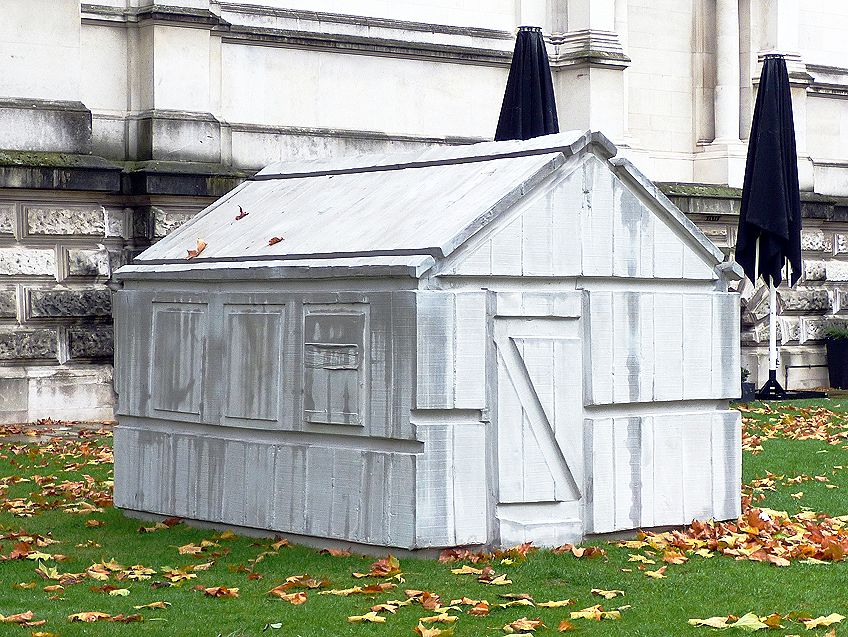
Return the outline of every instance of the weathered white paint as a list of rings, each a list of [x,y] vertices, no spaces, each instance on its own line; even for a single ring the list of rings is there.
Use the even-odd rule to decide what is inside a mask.
[[[721,253],[630,164],[611,157],[615,149],[599,135],[567,133],[549,138],[379,158],[279,165],[208,209],[117,273],[119,425],[116,434],[116,502],[119,507],[309,536],[412,549],[471,544],[492,545],[531,540],[541,545],[577,541],[587,534],[687,522],[696,517],[730,518],[738,511],[741,468],[738,413],[727,410],[727,400],[739,394],[739,296],[723,291],[737,270],[721,263]],[[210,244],[196,259],[181,258],[199,235]],[[290,227],[284,241],[269,247],[267,237]],[[243,221],[233,220],[239,205],[250,213]]]

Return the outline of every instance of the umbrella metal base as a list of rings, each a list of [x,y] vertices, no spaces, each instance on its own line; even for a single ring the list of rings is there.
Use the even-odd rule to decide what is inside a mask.
[[[827,398],[826,392],[806,391],[796,391],[784,389],[777,380],[776,375],[776,370],[770,370],[768,380],[756,394],[755,396],[757,400],[788,400],[818,398]]]

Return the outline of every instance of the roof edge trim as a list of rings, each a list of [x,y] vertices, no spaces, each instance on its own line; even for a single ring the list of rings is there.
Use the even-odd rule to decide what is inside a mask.
[[[302,253],[267,255],[253,255],[200,258],[196,260],[178,259],[155,259],[135,260],[127,266],[188,265],[194,265],[201,266],[209,264],[255,262],[255,263],[281,261],[320,260],[330,261],[336,259],[375,257],[417,256],[437,258],[442,258],[444,255],[440,247],[426,247],[424,248],[402,249],[393,249],[365,251],[314,253]],[[119,270],[116,274],[121,274]]]
[[[516,158],[557,153],[561,153],[566,157],[575,155],[590,145],[594,145],[599,155],[608,160],[617,154],[617,147],[602,133],[595,131],[587,131],[569,144],[561,144],[542,145],[537,148],[524,149],[505,152],[482,153],[450,158],[402,162],[310,171],[295,171],[286,173],[256,174],[250,180],[255,181],[278,180],[377,172],[382,172],[416,168],[422,168],[472,163],[502,159]],[[502,142],[484,142],[467,146],[469,150],[482,145],[489,146]]]

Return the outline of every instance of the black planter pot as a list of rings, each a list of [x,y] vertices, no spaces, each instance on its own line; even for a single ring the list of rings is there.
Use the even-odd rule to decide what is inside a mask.
[[[841,338],[835,339],[829,338],[825,341],[826,347],[830,386],[839,389],[848,389],[848,339]]]
[[[740,401],[744,403],[752,402],[755,398],[756,390],[756,385],[751,382],[742,382],[742,393]]]

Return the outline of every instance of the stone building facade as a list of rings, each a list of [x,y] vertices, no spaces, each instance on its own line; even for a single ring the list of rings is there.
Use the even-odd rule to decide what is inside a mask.
[[[805,215],[805,277],[798,289],[781,294],[784,377],[793,388],[827,384],[820,326],[848,308],[848,216],[848,40],[848,6],[840,0],[426,0],[97,0],[3,0],[0,24],[0,338],[0,423],[41,417],[108,418],[112,406],[110,297],[106,283],[111,271],[261,167],[273,161],[490,140],[495,127],[517,24],[541,24],[547,36],[562,129],[601,129],[721,246],[733,246],[747,137],[762,53],[784,52],[790,64]],[[766,367],[762,293],[745,288],[743,359],[757,381]]]

